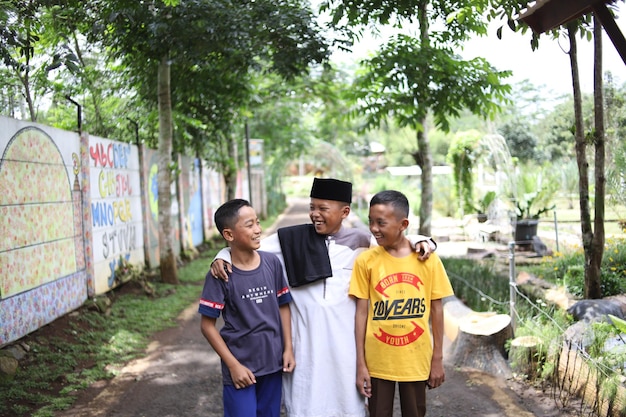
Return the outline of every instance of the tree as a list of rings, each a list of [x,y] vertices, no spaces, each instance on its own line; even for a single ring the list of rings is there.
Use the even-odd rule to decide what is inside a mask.
[[[464,132],[457,132],[451,145],[448,152],[447,159],[453,168],[453,179],[455,187],[455,193],[458,200],[459,208],[459,213],[463,215],[472,211],[474,207],[474,197],[473,193],[474,189],[474,164],[478,157],[476,154],[481,138],[481,134],[477,131],[473,130]]]
[[[454,53],[454,47],[458,47],[473,33],[481,35],[486,32],[486,25],[481,15],[485,2],[468,1],[454,2],[433,2],[428,0],[367,2],[357,2],[338,0],[329,0],[323,3],[323,9],[332,9],[335,24],[345,18],[351,26],[396,22],[398,26],[416,25],[417,37],[400,34],[391,39],[373,58],[363,61],[364,70],[358,77],[354,85],[355,115],[364,115],[366,129],[379,126],[388,117],[393,118],[400,127],[410,126],[416,133],[417,150],[413,154],[414,161],[421,167],[421,201],[419,213],[420,220],[419,233],[430,235],[433,199],[432,174],[432,158],[426,123],[428,115],[432,114],[435,125],[445,132],[450,130],[449,118],[458,117],[464,109],[487,116],[493,115],[498,109],[498,102],[504,102],[511,87],[501,82],[511,74],[507,71],[498,71],[481,58],[465,61]],[[431,30],[435,23],[443,26],[444,30]]]
[[[605,129],[604,96],[602,66],[603,47],[602,42],[602,26],[596,14],[593,19],[594,57],[594,134],[593,141],[595,153],[594,160],[595,195],[593,236],[589,245],[585,245],[585,260],[589,270],[585,272],[585,298],[602,298],[601,277],[601,267],[604,250],[605,238],[605,230],[604,226],[605,216],[605,192],[606,188],[605,167],[605,142],[606,138]]]
[[[538,146],[539,150],[544,156],[546,160],[551,161],[566,159],[567,160],[575,158],[574,137],[575,122],[573,97],[569,97],[568,99],[559,104],[540,121],[537,126],[537,134],[539,137],[539,142]],[[584,124],[592,123],[593,109],[592,97],[583,94],[582,98],[581,109]]]
[[[232,107],[226,96],[218,95],[222,100],[217,107],[211,98],[212,92],[203,87],[207,78],[200,78],[197,74],[209,76],[213,83],[232,81],[232,77],[243,76],[259,67],[258,62],[266,59],[270,69],[288,78],[306,70],[310,62],[320,62],[327,58],[327,49],[314,25],[311,13],[297,0],[276,3],[268,0],[253,1],[205,0],[136,2],[132,0],[111,0],[104,3],[87,3],[96,31],[93,39],[99,41],[129,68],[133,69],[137,80],[146,81],[145,85],[155,85],[157,91],[159,115],[159,197],[161,273],[164,282],[178,283],[170,220],[170,191],[174,134],[172,109],[194,109],[206,126],[224,128],[228,115],[232,116],[247,98],[240,95]],[[174,104],[171,97],[177,97],[176,90],[172,90],[171,71],[174,67],[177,71],[172,78],[197,89],[191,100],[192,106],[186,106],[182,97]],[[204,135],[193,142],[197,151],[204,150],[200,139],[208,137]],[[208,71],[215,67],[228,70],[214,73]],[[196,75],[183,79],[179,75]],[[158,83],[154,81],[157,73]]]
[[[576,122],[575,139],[576,158],[579,174],[579,187],[582,240],[585,257],[585,297],[593,299],[602,297],[600,269],[604,247],[604,199],[605,195],[604,162],[604,122],[601,65],[602,48],[601,41],[601,27],[595,18],[596,23],[594,31],[594,113],[595,131],[588,136],[585,132],[582,111],[582,93],[581,95],[577,58],[577,47],[576,34],[579,29],[579,22],[573,21],[566,24],[570,45],[570,61],[572,72],[575,118]],[[595,178],[596,184],[594,221],[592,226],[590,205],[589,176],[587,153],[588,141],[593,141],[595,149]]]
[[[539,162],[543,159],[542,155],[538,152],[538,139],[531,129],[531,123],[527,120],[523,120],[520,118],[515,118],[502,125],[498,129],[499,133],[504,137],[512,157],[516,157],[523,162],[532,161]]]
[[[0,57],[4,66],[8,68],[9,79],[1,83],[10,90],[18,87],[28,107],[27,113],[33,123],[38,119],[38,97],[42,96],[51,88],[48,73],[62,66],[74,72],[78,70],[76,63],[76,56],[66,43],[58,42],[48,43],[48,50],[44,51],[46,36],[52,36],[52,31],[46,31],[46,26],[42,23],[43,16],[49,9],[45,7],[46,2],[21,0],[14,1],[0,0]]]
[[[605,168],[605,153],[604,100],[602,78],[602,60],[601,23],[597,16],[593,15],[594,25],[593,31],[594,47],[594,132],[587,134],[585,130],[577,58],[577,33],[582,37],[589,35],[588,26],[591,15],[586,15],[579,18],[571,18],[564,23],[570,43],[569,51],[574,100],[576,161],[578,166],[581,226],[583,246],[585,257],[585,297],[590,298],[598,298],[602,297],[600,269],[603,254],[605,237],[604,230]],[[521,28],[526,29],[525,24],[514,22],[510,17],[528,5],[527,1],[518,2],[514,0],[495,0],[494,16],[499,9],[502,16],[509,17],[509,26],[514,30]],[[593,227],[591,220],[588,160],[586,150],[590,143],[594,143],[595,205]],[[532,48],[538,47],[538,34],[533,32]],[[593,10],[605,8],[604,2],[592,7]],[[554,33],[558,34],[558,29],[549,29]]]

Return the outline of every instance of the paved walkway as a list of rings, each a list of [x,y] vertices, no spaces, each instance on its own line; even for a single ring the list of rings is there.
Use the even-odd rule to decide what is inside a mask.
[[[179,318],[180,326],[159,333],[149,348],[145,358],[134,361],[124,368],[114,380],[103,382],[81,393],[79,398],[72,410],[56,413],[57,417],[135,417],[139,416],[164,417],[217,417],[223,415],[221,399],[221,381],[219,359],[202,336],[200,330],[200,318],[195,304],[184,311]],[[428,393],[428,416],[458,417],[483,416],[496,417],[562,416],[554,406],[536,403],[536,393],[531,388],[527,399],[522,392],[511,390],[511,383],[483,373],[459,369],[446,365],[447,379],[443,386]],[[293,200],[291,206],[266,233],[272,233],[278,227],[308,222],[308,200]],[[438,251],[441,255],[462,250],[458,244],[450,245],[441,241]],[[397,407],[393,417],[401,416]]]

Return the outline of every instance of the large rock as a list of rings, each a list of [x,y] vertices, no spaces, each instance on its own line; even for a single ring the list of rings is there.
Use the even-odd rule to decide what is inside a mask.
[[[620,318],[624,318],[621,305],[617,300],[609,299],[585,299],[577,302],[568,308],[567,310],[577,321],[586,321],[588,322],[601,320],[605,319],[610,314]]]
[[[17,359],[9,355],[0,355],[0,378],[3,380],[9,379],[13,379],[17,371],[19,363]]]

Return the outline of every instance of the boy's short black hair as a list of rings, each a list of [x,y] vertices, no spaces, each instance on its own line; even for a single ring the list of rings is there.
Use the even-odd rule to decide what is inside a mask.
[[[372,198],[369,206],[371,207],[378,204],[391,205],[396,213],[408,218],[409,214],[409,203],[407,197],[402,193],[398,191],[392,190],[387,190],[376,193]]]
[[[251,207],[250,203],[246,200],[242,199],[234,199],[228,201],[217,209],[214,215],[214,221],[219,232],[223,237],[223,230],[226,228],[233,228],[237,221],[239,216],[239,210],[243,207]]]

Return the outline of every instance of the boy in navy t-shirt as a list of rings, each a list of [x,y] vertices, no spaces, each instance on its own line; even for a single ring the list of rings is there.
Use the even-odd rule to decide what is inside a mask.
[[[222,361],[224,416],[229,417],[246,417],[260,415],[274,417],[280,417],[282,385],[282,372],[292,372],[295,366],[291,334],[289,302],[291,298],[280,261],[275,255],[257,250],[260,246],[261,228],[255,211],[246,200],[236,199],[224,203],[215,213],[215,222],[219,231],[231,248],[233,271],[228,282],[214,278],[207,273],[198,311],[202,314],[201,331]],[[221,313],[225,324],[220,331],[216,326],[216,321]]]

